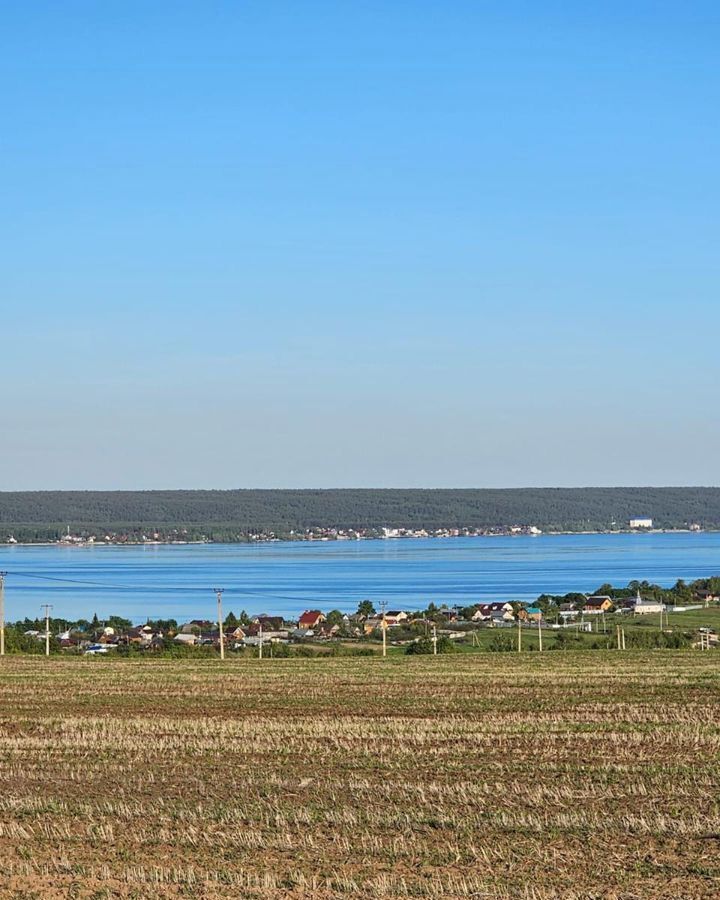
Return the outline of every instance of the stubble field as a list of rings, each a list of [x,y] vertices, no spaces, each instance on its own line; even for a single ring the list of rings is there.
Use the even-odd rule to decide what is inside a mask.
[[[102,897],[279,897],[710,898],[720,897],[720,721],[720,656],[715,652],[592,653],[458,655],[438,658],[196,661],[6,658],[0,661],[0,896],[17,898]]]

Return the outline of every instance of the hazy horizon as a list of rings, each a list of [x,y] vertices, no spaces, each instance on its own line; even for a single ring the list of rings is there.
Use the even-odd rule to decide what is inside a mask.
[[[543,485],[498,485],[494,486],[472,485],[348,485],[344,486],[334,485],[325,486],[311,485],[301,486],[293,485],[278,487],[265,485],[220,487],[214,486],[172,487],[157,486],[145,488],[90,488],[78,487],[56,488],[31,488],[23,489],[1,488],[0,493],[77,493],[81,492],[96,493],[128,492],[133,493],[163,492],[254,491],[355,491],[359,490],[396,491],[482,491],[541,490],[545,491],[560,490],[616,490],[649,489],[667,490],[698,489],[707,490],[720,489],[720,485],[704,484],[618,484]]]

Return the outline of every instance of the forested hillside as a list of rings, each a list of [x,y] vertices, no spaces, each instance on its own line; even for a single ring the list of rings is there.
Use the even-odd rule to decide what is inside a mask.
[[[12,534],[19,540],[43,540],[56,538],[69,526],[73,531],[133,533],[156,529],[164,534],[175,528],[192,537],[206,536],[216,540],[242,540],[250,533],[274,532],[282,536],[309,528],[379,529],[383,526],[432,529],[457,527],[489,529],[532,524],[546,530],[585,530],[625,528],[632,517],[650,516],[660,528],[681,528],[696,523],[704,527],[720,528],[720,488],[546,488],[538,489],[405,489],[269,490],[106,492],[0,492],[0,540]]]

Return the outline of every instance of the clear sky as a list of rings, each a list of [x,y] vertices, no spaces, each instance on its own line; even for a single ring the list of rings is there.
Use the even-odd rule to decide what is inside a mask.
[[[720,6],[710,2],[431,2],[175,1],[10,2],[0,9],[0,378],[0,489],[72,488],[718,484],[718,396],[720,148]]]

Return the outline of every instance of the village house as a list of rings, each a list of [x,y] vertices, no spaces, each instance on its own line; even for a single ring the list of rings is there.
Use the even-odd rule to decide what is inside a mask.
[[[306,610],[300,617],[298,621],[298,627],[305,629],[313,629],[327,620],[325,616],[320,610]]]
[[[399,625],[408,620],[408,615],[404,611],[398,610],[391,610],[386,612],[384,617],[387,626],[390,627]]]
[[[613,606],[613,601],[608,595],[594,595],[586,598],[584,609],[585,615],[598,614],[610,611]]]
[[[299,627],[290,631],[289,635],[293,640],[300,641],[307,638],[313,637],[314,633],[312,629]]]
[[[383,619],[379,616],[370,616],[363,621],[363,631],[365,635],[369,635],[375,630],[383,627]]]
[[[224,637],[227,642],[231,644],[235,642],[241,642],[246,636],[246,632],[239,624],[234,626],[224,626],[223,633],[224,631]]]
[[[659,601],[652,599],[643,598],[638,595],[635,599],[632,608],[635,615],[642,615],[647,614],[660,613],[665,610],[665,604]]]
[[[104,627],[101,634],[97,640],[98,643],[110,646],[117,647],[119,643],[119,636],[112,627]]]
[[[529,606],[525,607],[522,607],[518,614],[518,618],[524,621],[541,622],[543,618],[542,610],[538,607],[534,606]]]
[[[332,625],[325,623],[316,630],[316,636],[324,639],[328,639],[337,636],[341,630],[340,625],[336,624]]]
[[[136,626],[130,629],[126,632],[125,639],[125,643],[142,646],[150,644],[154,637],[158,637],[163,638],[162,632],[154,632],[150,625],[146,624],[141,626]]]
[[[621,613],[633,613],[636,602],[636,597],[631,597],[629,598],[624,598],[616,599],[614,602],[615,611]]]
[[[514,617],[514,610],[512,604],[505,602],[498,601],[494,602],[480,604],[471,618],[474,622],[498,620],[511,621]]]
[[[273,616],[266,614],[262,614],[251,618],[251,624],[256,625],[262,625],[264,631],[267,630],[272,630],[274,631],[281,630],[284,624],[284,620],[282,616]]]
[[[197,643],[197,635],[191,632],[180,631],[175,637],[174,640],[175,642],[186,645],[193,646]]]
[[[569,602],[564,602],[559,605],[558,610],[559,616],[565,620],[575,618],[579,615],[579,613],[574,604]]]

